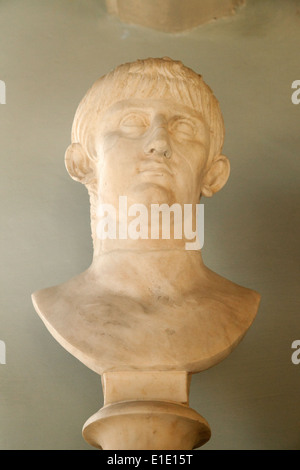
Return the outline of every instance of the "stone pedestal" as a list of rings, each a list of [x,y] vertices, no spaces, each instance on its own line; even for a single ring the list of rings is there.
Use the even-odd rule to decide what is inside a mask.
[[[83,428],[83,437],[88,443],[97,448],[105,450],[190,450],[201,446],[209,440],[211,434],[209,425],[205,419],[188,405],[190,375],[183,371],[147,371],[143,372],[127,371],[111,372],[103,374],[102,381],[104,396],[104,407],[88,419]]]
[[[188,30],[212,20],[228,16],[234,14],[237,6],[245,3],[246,0],[164,0],[106,0],[107,11],[111,14],[119,17],[122,22],[136,24],[167,32],[178,32]]]

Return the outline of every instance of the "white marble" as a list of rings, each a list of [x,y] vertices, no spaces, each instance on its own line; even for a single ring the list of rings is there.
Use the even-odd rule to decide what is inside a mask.
[[[86,185],[90,195],[91,207],[91,227],[94,251],[93,263],[86,271],[62,284],[35,292],[32,297],[35,308],[48,329],[60,344],[87,366],[99,374],[126,371],[174,371],[196,373],[215,365],[227,356],[242,339],[256,316],[260,297],[257,292],[236,284],[213,272],[203,264],[200,250],[185,250],[186,237],[165,239],[119,239],[99,239],[97,229],[100,220],[99,205],[108,204],[117,209],[120,195],[126,196],[129,205],[142,204],[150,210],[153,204],[181,205],[191,204],[193,208],[193,224],[196,220],[195,209],[202,197],[210,197],[224,186],[229,176],[230,166],[228,158],[222,154],[224,135],[223,119],[218,102],[202,77],[178,62],[166,58],[144,60],[122,65],[97,81],[82,100],[75,115],[72,132],[72,142],[66,152],[66,167],[72,178]],[[151,220],[146,228],[151,232]]]

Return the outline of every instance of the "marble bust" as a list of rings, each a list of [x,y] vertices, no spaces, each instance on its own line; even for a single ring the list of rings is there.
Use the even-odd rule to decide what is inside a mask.
[[[215,365],[227,356],[244,336],[256,316],[260,297],[258,293],[227,280],[205,266],[201,257],[201,250],[186,250],[186,235],[180,237],[100,237],[98,228],[102,215],[98,207],[119,207],[120,196],[125,197],[129,207],[136,204],[149,208],[154,204],[181,205],[190,204],[193,209],[192,222],[195,223],[195,209],[202,197],[210,197],[222,188],[227,181],[230,170],[229,160],[222,154],[224,135],[224,124],[218,102],[210,89],[199,75],[181,63],[168,58],[156,59],[151,58],[121,65],[96,81],[80,103],[75,116],[72,131],[72,142],[65,154],[66,168],[73,179],[86,185],[90,196],[91,214],[91,226],[94,254],[91,266],[84,272],[60,285],[39,290],[32,295],[34,307],[50,332],[63,347],[98,374],[116,371],[184,371],[196,373]],[[120,222],[120,214],[116,212],[116,222]],[[170,217],[170,225],[174,224],[174,218]]]

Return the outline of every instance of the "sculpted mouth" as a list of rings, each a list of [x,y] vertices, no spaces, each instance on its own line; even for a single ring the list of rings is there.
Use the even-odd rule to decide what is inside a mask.
[[[139,169],[139,173],[143,174],[150,173],[154,175],[163,176],[164,174],[173,175],[172,171],[164,164],[160,163],[156,163],[150,162],[149,163],[142,165]]]

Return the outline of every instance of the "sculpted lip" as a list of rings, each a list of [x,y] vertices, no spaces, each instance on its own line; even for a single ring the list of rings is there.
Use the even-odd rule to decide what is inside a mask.
[[[154,173],[158,175],[161,175],[165,173],[172,176],[173,174],[172,172],[165,164],[161,163],[156,163],[152,161],[153,162],[149,163],[151,162],[143,164],[139,169],[139,173]]]

